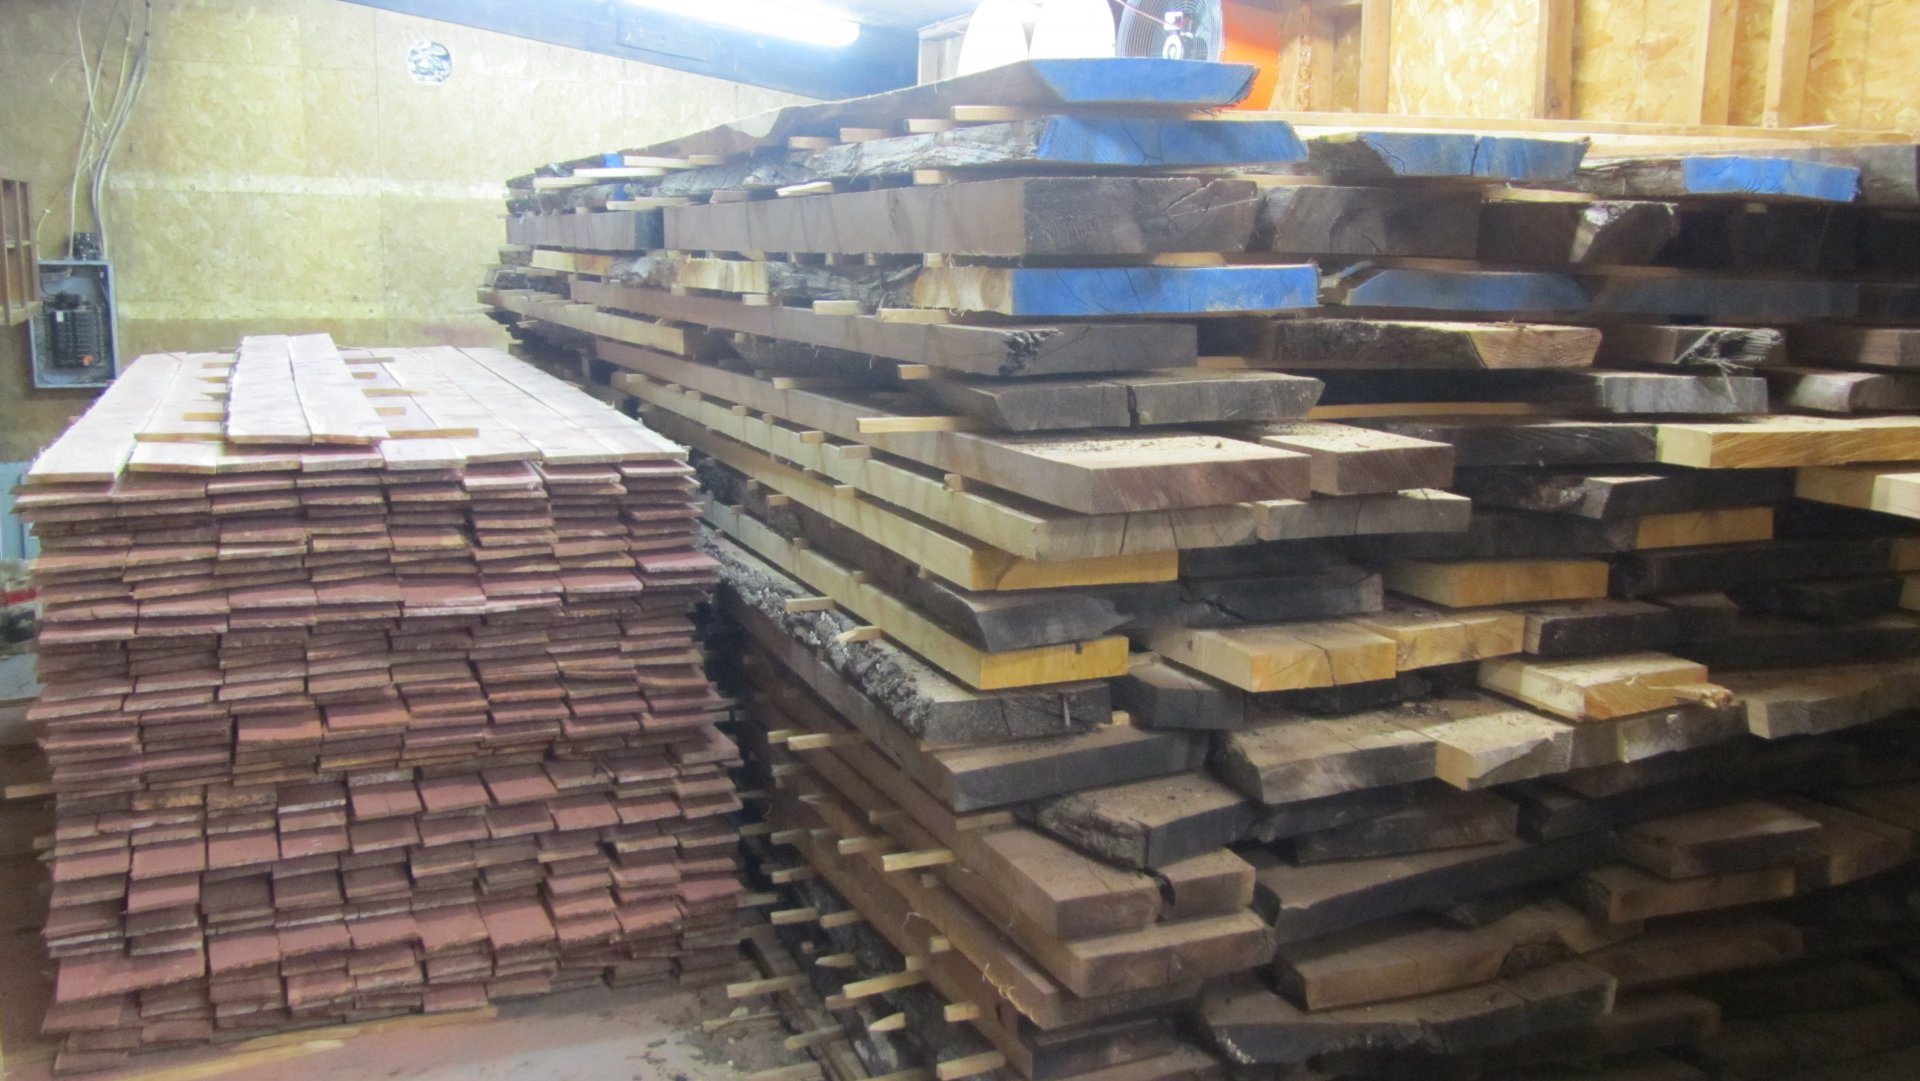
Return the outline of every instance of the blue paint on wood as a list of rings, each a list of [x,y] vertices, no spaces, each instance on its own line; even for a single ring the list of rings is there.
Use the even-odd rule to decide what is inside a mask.
[[[1038,142],[1038,159],[1050,163],[1118,167],[1171,166],[1223,166],[1290,163],[1306,160],[1306,150],[1289,123],[1282,121],[1229,121],[1054,117],[1048,119]]]
[[[1474,147],[1472,176],[1494,180],[1535,181],[1561,180],[1572,176],[1579,166],[1588,147],[1587,141],[1503,136],[1479,136]]]
[[[1836,202],[1852,202],[1859,192],[1860,169],[1853,167],[1805,160],[1737,155],[1690,156],[1682,160],[1682,173],[1688,194],[1745,194],[1790,197]]]
[[[1378,270],[1347,290],[1344,302],[1351,306],[1406,308],[1451,311],[1496,312],[1581,312],[1589,307],[1587,292],[1569,275],[1540,272],[1449,271],[1391,268]]]
[[[1125,58],[1043,59],[1028,61],[1034,74],[1060,104],[1162,103],[1202,106],[1227,106],[1241,101],[1251,89],[1256,70],[1252,65],[1131,57]]]
[[[1474,159],[1475,137],[1467,133],[1364,132],[1352,135],[1332,137],[1329,143],[1350,140],[1364,144],[1372,150],[1395,176],[1471,176]]]
[[[1079,317],[1274,311],[1307,308],[1317,305],[1318,272],[1306,265],[1267,267],[1018,268],[1008,271],[1011,280],[1009,314],[1021,316]]]

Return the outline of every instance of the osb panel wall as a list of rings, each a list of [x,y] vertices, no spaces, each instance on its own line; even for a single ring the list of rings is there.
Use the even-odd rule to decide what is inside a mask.
[[[1533,71],[1537,46],[1540,6],[1537,0],[1475,0],[1471,3],[1404,0],[1393,5],[1391,37],[1392,70],[1388,95],[1389,111],[1400,113],[1494,117],[1532,116],[1534,93]]]
[[[1539,0],[1400,0],[1393,7],[1389,109],[1399,113],[1495,117],[1529,116],[1533,108]],[[1694,59],[1701,15],[1701,0],[1577,0],[1574,35],[1574,114],[1583,119],[1684,123],[1691,119]],[[1920,45],[1920,0],[1815,0],[1811,67],[1802,124],[1920,133],[1920,66],[1911,59]],[[1773,0],[1738,0],[1730,120],[1737,125],[1761,123]],[[1281,60],[1283,74],[1299,64],[1296,28],[1290,27]],[[1333,80],[1350,77],[1356,54],[1342,45]],[[1351,106],[1349,97],[1340,96],[1335,107]]]
[[[1577,117],[1672,122],[1687,122],[1687,101],[1672,90],[1687,81],[1693,68],[1696,22],[1692,12],[1698,3],[1657,0],[1582,0],[1576,7],[1574,39],[1574,112]]]
[[[494,342],[500,331],[477,308],[473,291],[501,241],[502,180],[543,162],[635,145],[797,100],[788,95],[330,0],[157,0],[148,86],[116,156],[108,198],[109,240],[118,278],[123,356],[154,350],[227,348],[244,333],[320,330],[360,343]],[[37,197],[58,204],[41,232],[43,256],[55,256],[66,233],[64,200],[85,104],[75,19],[96,45],[111,0],[0,0],[0,171],[34,182]],[[87,395],[26,393],[23,334],[0,333],[0,461],[30,458],[87,401]],[[441,42],[453,56],[452,76],[444,85],[418,85],[407,72],[406,51],[421,39]]]

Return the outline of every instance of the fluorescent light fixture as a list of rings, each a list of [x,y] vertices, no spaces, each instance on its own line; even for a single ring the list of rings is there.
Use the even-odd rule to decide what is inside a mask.
[[[761,34],[828,47],[842,47],[853,43],[860,35],[860,24],[844,17],[814,8],[770,0],[626,0],[628,4],[690,19],[722,25],[751,33]]]

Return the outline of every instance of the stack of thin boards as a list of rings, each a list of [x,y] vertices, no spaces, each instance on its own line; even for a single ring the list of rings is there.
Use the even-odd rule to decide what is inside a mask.
[[[1696,1069],[1644,1055],[1702,1039],[1718,1012],[1657,997],[1693,980],[1896,936],[1906,913],[1814,949],[1782,910],[1900,868],[1913,853],[1898,788],[1863,810],[1855,790],[1909,779],[1864,773],[1853,732],[1920,705],[1920,621],[1897,608],[1920,547],[1898,519],[1795,497],[1795,469],[1920,461],[1920,418],[1832,408],[1850,370],[1882,369],[1917,296],[1900,246],[1920,155],[1910,144],[1591,160],[1584,141],[1461,131],[1297,131],[1280,116],[1207,114],[1245,92],[1245,68],[1133,60],[1034,63],[867,99],[794,109],[513,181],[510,262],[481,293],[506,323],[580,353],[582,377],[638,399],[655,429],[696,451],[757,766],[768,784],[770,840],[800,856],[770,880],[799,894],[781,926],[818,925],[847,1010],[899,993],[872,1016],[943,1079],[1000,1071],[1041,1081],[1213,1077],[1230,1062],[1259,1076],[1436,1076],[1533,1069],[1541,1057],[1632,1055],[1620,1078]]]
[[[46,1030],[65,1037],[60,1070],[102,1068],[137,1050],[227,1041],[287,1028],[456,1009],[601,982],[634,983],[729,974],[737,949],[733,745],[715,726],[725,707],[707,680],[689,614],[716,583],[714,563],[695,549],[694,481],[684,451],[606,406],[500,352],[443,348],[345,352],[321,336],[247,338],[235,353],[143,356],[30,469],[16,502],[39,536],[41,697],[34,707],[57,798],[47,944],[58,970]]]

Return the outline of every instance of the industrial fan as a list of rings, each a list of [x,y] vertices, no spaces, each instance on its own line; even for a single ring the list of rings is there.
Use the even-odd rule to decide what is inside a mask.
[[[1259,70],[1254,86],[1240,108],[1265,109],[1270,106],[1276,81],[1280,39],[1280,13],[1270,4],[1261,4],[1254,0],[1119,0],[1122,11],[1117,33],[1117,55],[1252,64]]]

